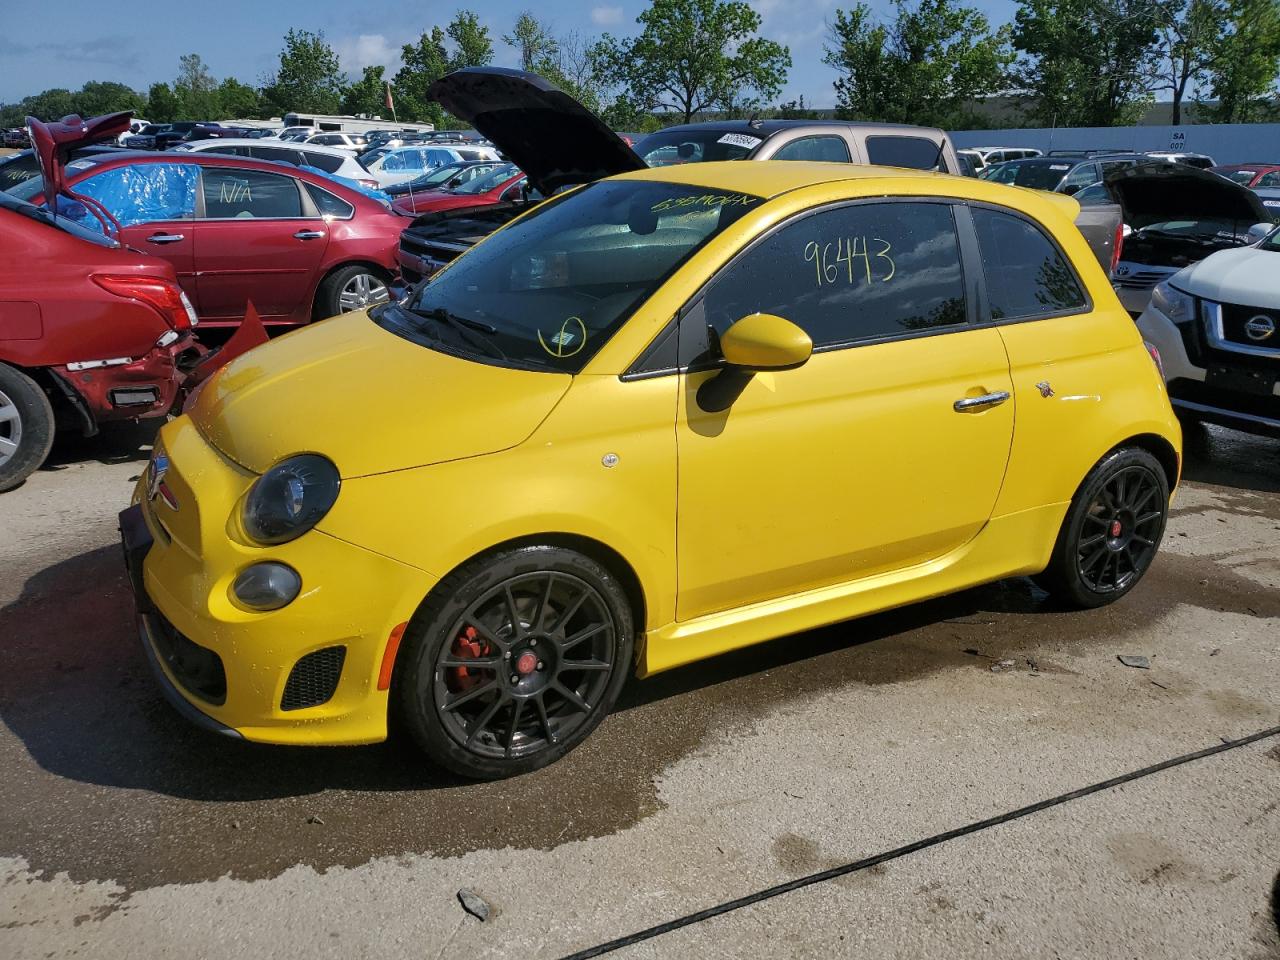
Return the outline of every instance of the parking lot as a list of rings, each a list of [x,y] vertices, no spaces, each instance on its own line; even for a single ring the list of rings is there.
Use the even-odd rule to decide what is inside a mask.
[[[445,778],[404,745],[308,750],[251,746],[202,734],[177,717],[154,686],[138,644],[114,521],[147,457],[152,427],[124,426],[88,440],[62,435],[47,466],[0,503],[0,954],[6,957],[253,956],[562,956],[809,874],[835,867],[1280,724],[1280,446],[1222,430],[1189,435],[1186,468],[1160,558],[1136,591],[1115,605],[1091,612],[1056,612],[1027,580],[1011,581],[756,647],[633,684],[593,738],[564,760],[535,774],[484,785]],[[618,952],[625,957],[760,955],[881,957],[1280,957],[1273,888],[1280,868],[1280,736],[1270,736],[649,939]],[[486,923],[462,911],[457,891],[470,888],[492,906]],[[1123,666],[1117,655],[1149,657],[1150,670]]]

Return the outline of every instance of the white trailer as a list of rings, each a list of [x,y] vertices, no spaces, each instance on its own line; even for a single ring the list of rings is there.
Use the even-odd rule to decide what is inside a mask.
[[[283,119],[283,127],[311,127],[317,132],[367,133],[371,131],[388,129],[409,132],[419,132],[426,133],[435,131],[434,123],[410,123],[387,120],[380,117],[300,114],[291,112],[286,114]]]

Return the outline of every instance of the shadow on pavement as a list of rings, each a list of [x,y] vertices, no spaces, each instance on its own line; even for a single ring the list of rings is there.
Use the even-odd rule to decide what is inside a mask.
[[[52,450],[41,471],[59,471],[70,465],[90,461],[108,464],[116,464],[136,461],[142,464],[148,460],[155,435],[165,421],[164,417],[138,421],[127,421],[103,424],[99,433],[92,437],[85,437],[73,431],[62,431],[56,434]]]
[[[1242,433],[1225,428],[1195,423],[1184,425],[1184,454],[1183,479],[1203,483],[1256,492],[1280,493],[1280,440]]]

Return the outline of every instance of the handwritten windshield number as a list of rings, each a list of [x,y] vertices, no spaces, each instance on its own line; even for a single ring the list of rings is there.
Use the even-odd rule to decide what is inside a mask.
[[[880,238],[871,238],[871,242],[882,245],[880,250],[871,255],[867,237],[855,237],[850,240],[838,238],[836,242],[821,244],[811,240],[805,247],[804,260],[814,263],[818,286],[835,283],[840,275],[839,265],[843,262],[848,283],[853,284],[855,280],[855,260],[861,260],[860,268],[856,272],[869,283],[877,279],[884,283],[891,280],[896,272],[896,264],[890,255],[891,243]],[[872,260],[885,261],[880,266],[888,270],[883,276],[876,277],[873,273]],[[834,259],[830,254],[834,246]]]

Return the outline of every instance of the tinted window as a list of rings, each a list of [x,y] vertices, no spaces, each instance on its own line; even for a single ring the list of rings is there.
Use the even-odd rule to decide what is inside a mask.
[[[259,146],[253,146],[249,148],[250,156],[259,159],[288,163],[295,166],[299,164],[300,156],[298,151],[290,148]]]
[[[309,142],[320,145],[334,145],[344,143],[341,137],[336,135],[321,135],[310,138]]]
[[[966,318],[960,254],[951,207],[943,203],[863,203],[817,213],[789,224],[749,250],[716,279],[704,298],[707,322],[720,334],[745,315],[761,312],[780,315],[804,328],[816,346],[877,338],[965,323]]]
[[[1020,161],[1011,161],[989,167],[982,172],[981,178],[1000,183],[1017,185],[1034,189],[1055,190],[1071,169],[1071,163],[1064,161],[1032,159]]]
[[[894,136],[870,136],[865,140],[869,163],[874,164],[928,170],[939,169],[945,172],[946,168],[940,144],[920,137]]]
[[[1072,169],[1063,182],[1064,191],[1070,188],[1080,188],[1092,184],[1101,178],[1097,163],[1083,163]]]
[[[777,151],[771,159],[780,160],[846,162],[852,162],[847,146],[842,138],[834,136],[815,136],[804,138],[788,143]]]
[[[98,200],[122,226],[161,221],[186,219],[194,216],[197,167],[188,164],[154,163],[114,167],[79,182],[73,188],[76,192]],[[85,217],[79,219],[88,226],[95,227],[98,221],[85,210]]]
[[[653,167],[693,162],[743,159],[764,140],[764,136],[749,132],[699,129],[677,129],[657,132],[641,139],[634,150],[647,165]]]
[[[1280,186],[1280,171],[1271,171],[1261,176],[1255,186],[1265,187]],[[1239,182],[1247,182],[1247,180],[1242,180],[1232,177]],[[1245,171],[1252,176],[1252,171]]]
[[[331,193],[311,183],[305,183],[304,185],[321,215],[344,219],[354,216],[354,209],[350,204]]]
[[[343,158],[309,151],[303,151],[303,157],[307,164],[330,173],[335,173],[340,169],[343,163]]]
[[[1084,308],[1085,301],[1075,274],[1056,247],[1039,228],[1021,218],[982,208],[974,208],[972,212],[980,243],[991,315],[995,319],[1027,317]]]
[[[206,218],[213,219],[252,218],[297,218],[302,214],[300,197],[294,180],[288,176],[233,168],[206,168],[203,172],[203,188]]]

